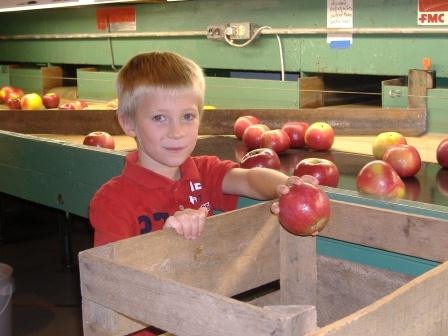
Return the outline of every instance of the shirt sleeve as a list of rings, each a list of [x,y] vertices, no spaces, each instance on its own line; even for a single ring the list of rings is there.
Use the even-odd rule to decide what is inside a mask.
[[[215,156],[204,156],[198,158],[198,169],[199,169],[207,187],[210,191],[211,206],[213,210],[226,211],[234,210],[237,206],[239,196],[237,195],[224,194],[222,191],[222,186],[223,180],[228,171],[239,166],[238,163],[228,160],[222,160]]]
[[[89,211],[89,219],[91,224],[94,229],[94,246],[104,245],[104,244],[135,236],[133,232],[130,220],[126,214],[126,210],[123,204],[113,197],[112,191],[102,187],[94,196],[90,202]]]

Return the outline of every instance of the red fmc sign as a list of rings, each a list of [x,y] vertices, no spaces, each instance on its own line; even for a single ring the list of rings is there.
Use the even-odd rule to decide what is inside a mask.
[[[448,24],[448,0],[418,0],[418,19],[417,21],[418,25],[443,25]]]
[[[419,17],[418,18],[419,24],[423,25],[440,24],[445,24],[445,13],[419,13]]]

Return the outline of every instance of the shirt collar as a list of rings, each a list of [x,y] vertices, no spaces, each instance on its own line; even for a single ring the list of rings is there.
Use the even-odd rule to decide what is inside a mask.
[[[126,156],[124,169],[122,175],[131,180],[149,189],[153,189],[166,188],[183,181],[198,180],[200,179],[200,175],[196,165],[192,157],[188,157],[184,163],[180,166],[181,176],[180,181],[172,180],[153,171],[137,164],[138,158],[138,151],[134,151],[127,154]]]

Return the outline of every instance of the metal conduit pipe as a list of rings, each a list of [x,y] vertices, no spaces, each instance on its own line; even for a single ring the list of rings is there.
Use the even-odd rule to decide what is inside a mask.
[[[408,34],[423,35],[448,34],[448,28],[401,28],[398,27],[394,28],[265,28],[259,33],[262,35],[321,35],[342,33],[347,34],[378,35],[404,35]],[[42,40],[65,39],[95,39],[118,38],[148,38],[171,37],[188,37],[207,36],[207,30],[202,31],[183,31],[161,32],[126,32],[104,33],[55,34],[34,34],[12,35],[0,35],[0,40]]]
[[[0,40],[42,40],[65,39],[97,39],[120,38],[137,38],[148,37],[152,38],[165,37],[183,37],[206,36],[208,32],[204,31],[177,31],[175,32],[143,32],[111,33],[97,33],[63,34],[37,34],[15,35],[0,35]]]
[[[448,28],[417,28],[413,27],[409,28],[405,27],[395,27],[393,28],[268,28],[264,29],[261,34],[297,35],[307,35],[342,34],[356,34],[373,35],[396,34],[417,34],[421,35],[426,34],[448,34]]]

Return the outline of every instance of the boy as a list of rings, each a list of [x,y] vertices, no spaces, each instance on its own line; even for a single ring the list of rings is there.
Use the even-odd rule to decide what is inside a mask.
[[[90,204],[90,220],[94,229],[94,245],[96,246],[164,228],[170,227],[187,239],[194,239],[200,236],[203,229],[206,216],[212,215],[214,210],[226,211],[235,209],[239,195],[262,200],[273,199],[281,192],[287,192],[286,182],[289,176],[277,171],[263,168],[243,169],[231,161],[221,160],[214,156],[190,157],[196,145],[204,97],[205,85],[202,69],[191,60],[170,52],[153,52],[136,55],[120,70],[117,81],[118,107],[118,120],[126,135],[136,138],[137,150],[127,155],[124,169],[120,175],[111,179],[96,192]]]

